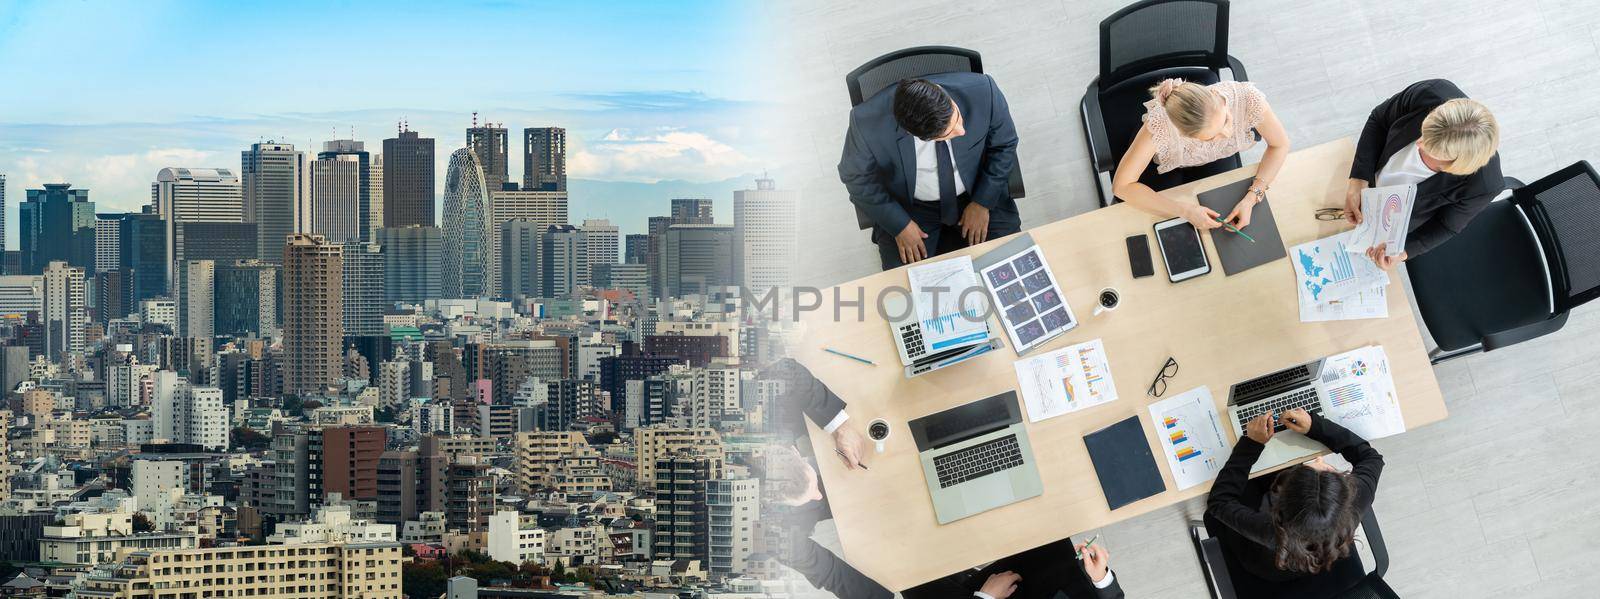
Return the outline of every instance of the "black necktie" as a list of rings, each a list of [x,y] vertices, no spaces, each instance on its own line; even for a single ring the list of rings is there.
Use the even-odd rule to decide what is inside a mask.
[[[936,159],[936,165],[939,188],[939,199],[941,210],[941,224],[946,225],[956,225],[959,221],[959,215],[953,165],[949,148],[947,141],[939,141],[935,143]]]

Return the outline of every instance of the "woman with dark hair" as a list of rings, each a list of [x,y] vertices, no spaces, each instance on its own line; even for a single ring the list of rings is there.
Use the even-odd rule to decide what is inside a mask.
[[[1249,472],[1275,431],[1271,412],[1252,420],[1215,482],[1209,497],[1204,523],[1248,578],[1234,580],[1241,597],[1269,596],[1285,591],[1304,598],[1318,589],[1339,590],[1363,576],[1358,559],[1354,559],[1354,532],[1373,501],[1384,460],[1367,441],[1339,425],[1296,408],[1281,415],[1286,428],[1328,446],[1352,464],[1351,472],[1341,472],[1320,458],[1250,481]]]

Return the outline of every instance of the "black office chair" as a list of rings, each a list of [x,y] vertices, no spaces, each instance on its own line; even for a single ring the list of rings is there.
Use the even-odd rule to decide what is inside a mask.
[[[1408,260],[1405,264],[1420,313],[1437,346],[1429,354],[1434,363],[1482,351],[1489,351],[1555,332],[1565,325],[1570,310],[1600,296],[1600,177],[1589,163],[1582,161],[1527,185],[1508,177],[1506,181],[1512,197],[1491,202],[1462,232],[1425,254]]]
[[[1362,526],[1368,547],[1376,562],[1372,571],[1355,578],[1344,590],[1332,589],[1321,595],[1327,599],[1398,599],[1398,595],[1383,580],[1389,565],[1389,555],[1373,511],[1369,509],[1362,517]],[[1234,577],[1250,576],[1233,564],[1217,539],[1208,534],[1202,521],[1190,520],[1191,537],[1212,599],[1237,599]],[[1312,589],[1290,590],[1288,595],[1303,599],[1316,599]],[[1350,568],[1361,569],[1359,556],[1352,552]]]
[[[894,51],[869,61],[845,76],[852,106],[857,106],[881,91],[894,86],[901,80],[943,73],[960,72],[983,73],[980,53],[972,50],[946,46],[923,46]],[[1026,196],[1019,162],[1012,169],[1008,183],[1009,194],[1014,200]],[[874,224],[858,206],[856,212],[860,229],[870,229]]]
[[[1232,80],[1248,80],[1243,64],[1227,54],[1229,1],[1225,0],[1143,0],[1120,10],[1100,23],[1100,74],[1088,87],[1079,107],[1097,187],[1103,207],[1113,204],[1112,182],[1115,166],[1141,128],[1145,102],[1150,99],[1149,89],[1164,79],[1175,77],[1204,84],[1222,81],[1222,69],[1229,69]],[[1205,165],[1175,171],[1165,176],[1157,176],[1153,164],[1140,179],[1158,189],[1240,167],[1238,155]]]

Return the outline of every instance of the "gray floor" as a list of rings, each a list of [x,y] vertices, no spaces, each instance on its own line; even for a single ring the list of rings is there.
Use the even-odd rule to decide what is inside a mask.
[[[1405,597],[1600,597],[1600,463],[1586,418],[1600,415],[1600,346],[1590,341],[1600,332],[1600,309],[1580,309],[1561,333],[1492,354],[1453,361],[1435,369],[1452,414],[1445,422],[1377,443],[1389,461],[1375,505],[1394,559],[1389,580]],[[1372,105],[1418,78],[1447,77],[1494,109],[1502,128],[1504,173],[1530,181],[1580,159],[1600,159],[1599,9],[1587,0],[1363,0],[1234,0],[1230,52],[1242,60],[1301,148],[1356,133]],[[1030,194],[1021,205],[1026,227],[1089,211],[1097,205],[1076,108],[1097,67],[1097,23],[1123,4],[1121,0],[866,2],[855,0],[811,0],[767,7],[763,17],[787,33],[771,40],[778,51],[775,97],[785,104],[780,131],[793,142],[780,185],[803,191],[802,229],[808,241],[796,282],[817,285],[841,282],[876,271],[876,255],[864,232],[858,231],[835,170],[848,110],[842,75],[861,63],[894,48],[941,43],[977,49],[1008,97],[1023,140],[1019,151]],[[1201,503],[1190,502],[1102,530],[1129,597],[1199,597],[1205,594],[1183,524],[1200,513]]]

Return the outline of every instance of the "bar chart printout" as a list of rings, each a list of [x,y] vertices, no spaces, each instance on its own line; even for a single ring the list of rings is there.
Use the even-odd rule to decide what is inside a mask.
[[[1229,450],[1214,401],[1207,387],[1201,386],[1150,405],[1149,409],[1159,440],[1178,489],[1186,489],[1214,479],[1225,461]]]
[[[1389,275],[1363,256],[1347,250],[1347,241],[1349,231],[1295,246],[1290,252],[1291,262],[1295,271],[1297,290],[1301,307],[1322,305],[1349,297],[1374,288],[1384,287],[1390,282]]]

